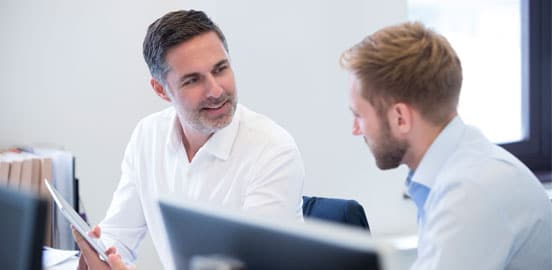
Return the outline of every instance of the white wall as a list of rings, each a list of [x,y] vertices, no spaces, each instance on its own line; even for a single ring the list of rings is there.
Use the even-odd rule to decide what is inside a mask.
[[[291,132],[300,147],[306,167],[305,194],[358,199],[365,208],[373,233],[378,235],[415,233],[415,208],[411,202],[403,200],[405,168],[384,172],[376,168],[368,149],[361,138],[350,136],[352,118],[348,109],[348,75],[337,64],[341,52],[381,26],[402,21],[406,16],[406,0],[372,1],[292,1],[225,1],[127,0],[123,1],[25,0],[0,1],[0,82],[0,146],[19,144],[37,144],[58,145],[74,153],[77,158],[77,175],[81,180],[81,196],[92,223],[98,223],[105,213],[118,180],[120,160],[131,131],[141,117],[167,106],[149,89],[147,69],[141,57],[141,44],[147,24],[168,11],[181,8],[205,9],[227,34],[241,102],[249,107],[274,119]],[[138,265],[141,269],[158,269],[159,264],[149,240],[141,249]]]

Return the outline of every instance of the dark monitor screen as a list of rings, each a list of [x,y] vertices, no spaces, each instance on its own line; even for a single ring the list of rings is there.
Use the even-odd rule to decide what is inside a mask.
[[[370,270],[381,269],[379,253],[374,245],[370,244],[370,238],[363,230],[348,229],[328,224],[304,224],[296,221],[284,222],[268,221],[252,217],[243,213],[227,212],[196,204],[182,203],[175,203],[163,200],[159,203],[168,236],[176,269],[183,270],[189,269],[190,260],[195,256],[220,255],[236,259],[242,262],[248,270],[298,270],[310,269],[323,270],[327,269]]]
[[[44,241],[46,210],[46,202],[37,198],[30,194],[8,189],[4,187],[0,187],[0,211],[1,215],[0,228],[2,235],[2,240],[0,246],[0,265],[2,269],[19,270],[35,270],[42,269],[42,248]]]

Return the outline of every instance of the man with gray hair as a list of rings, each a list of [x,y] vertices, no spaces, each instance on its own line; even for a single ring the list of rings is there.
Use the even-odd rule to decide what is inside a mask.
[[[105,218],[90,234],[95,237],[100,237],[100,226],[102,239],[111,248],[106,252],[127,262],[135,261],[138,247],[146,232],[150,234],[158,254],[166,270],[174,268],[158,205],[158,197],[169,195],[186,200],[201,201],[227,208],[243,210],[255,214],[302,220],[302,195],[304,171],[301,156],[294,140],[284,129],[269,119],[238,104],[236,87],[225,37],[220,29],[201,11],[185,10],[168,13],[151,24],[144,39],[143,54],[152,76],[150,83],[156,95],[170,103],[171,107],[146,117],[139,122],[132,135],[124,154],[121,179]],[[109,269],[109,265],[100,260],[78,233],[73,233],[82,252],[79,269]]]

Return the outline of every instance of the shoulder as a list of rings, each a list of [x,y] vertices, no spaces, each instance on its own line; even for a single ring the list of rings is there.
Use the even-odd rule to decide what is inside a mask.
[[[458,181],[469,182],[475,185],[496,190],[499,184],[509,186],[520,185],[528,181],[536,181],[536,178],[526,166],[514,156],[502,148],[489,141],[481,132],[474,128],[468,127],[463,137],[453,152],[452,152],[440,171],[437,179],[437,183],[442,183]]]
[[[239,135],[242,140],[246,140],[250,143],[257,143],[265,145],[288,147],[296,147],[295,141],[289,132],[274,121],[266,116],[255,112],[242,105],[239,105],[240,121]]]
[[[175,112],[173,107],[169,107],[162,110],[148,115],[144,117],[137,123],[134,133],[146,133],[166,131],[170,128],[171,122],[175,116]]]
[[[164,127],[168,127],[170,123],[170,121],[174,118],[175,114],[175,109],[171,106],[160,111],[153,113],[150,114],[144,117],[139,121],[137,125],[137,129],[157,128]]]
[[[137,124],[132,133],[131,137],[130,142],[145,142],[149,140],[159,139],[158,134],[166,134],[168,133],[175,116],[174,108],[169,107],[162,110],[148,115],[142,118]]]
[[[464,138],[438,173],[436,181],[431,191],[435,197],[443,199],[448,194],[455,192],[462,199],[457,203],[468,205],[487,204],[511,217],[522,215],[525,210],[537,207],[542,209],[549,204],[541,184],[531,171],[520,161],[507,151],[489,141],[476,130],[468,130]]]

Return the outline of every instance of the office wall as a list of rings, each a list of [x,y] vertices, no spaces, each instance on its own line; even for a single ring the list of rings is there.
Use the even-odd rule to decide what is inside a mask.
[[[240,99],[243,104],[274,119],[291,132],[300,147],[306,167],[305,194],[358,199],[364,206],[374,235],[410,234],[415,232],[415,209],[412,203],[403,199],[405,168],[382,172],[375,167],[372,157],[362,139],[350,135],[352,117],[348,109],[348,75],[337,64],[341,52],[381,26],[401,21],[406,17],[406,0],[374,1],[291,1],[200,1],[153,0],[93,1],[53,0],[46,1],[10,0],[0,2],[0,82],[0,146],[27,144],[59,146],[74,153],[77,158],[77,175],[81,180],[81,194],[85,209],[93,223],[99,222],[105,213],[118,180],[120,162],[125,145],[136,122],[142,117],[167,105],[154,95],[148,85],[149,77],[141,56],[141,42],[148,24],[167,11],[182,8],[198,8],[206,10],[219,24],[228,38]],[[149,240],[142,248],[138,266],[142,269],[156,269],[159,264]]]

